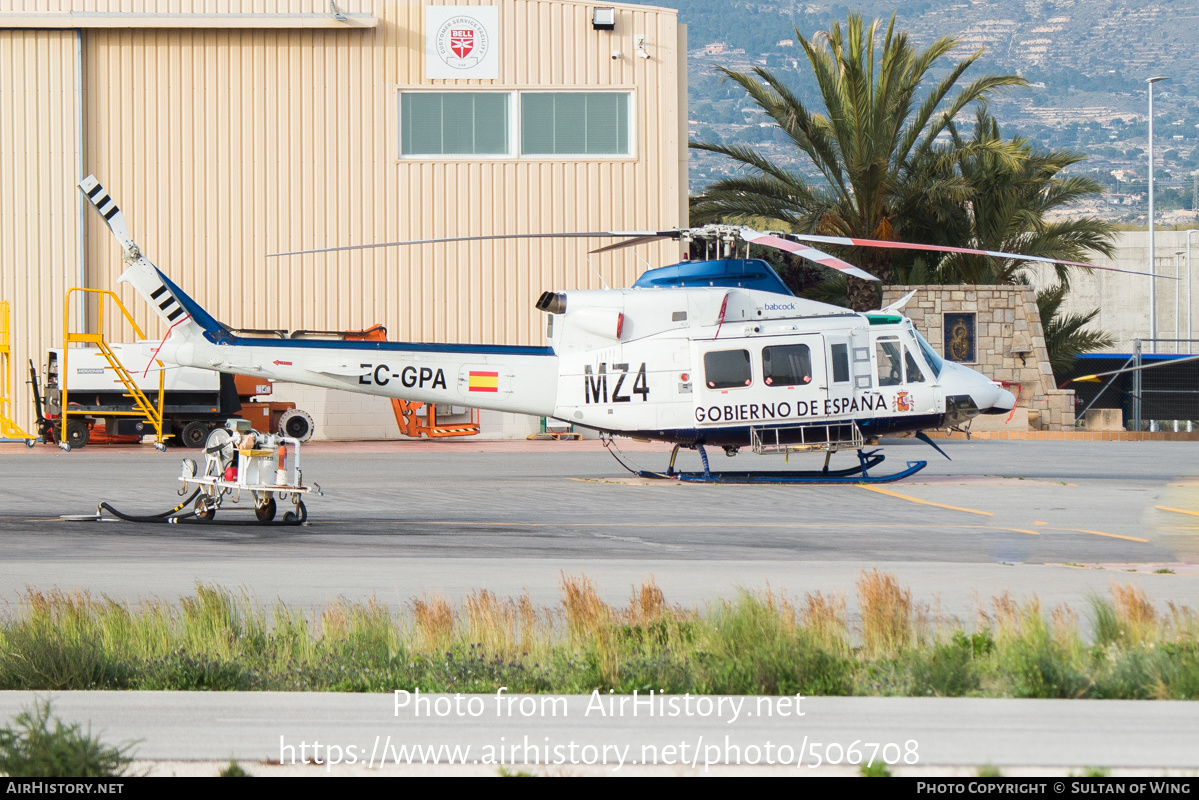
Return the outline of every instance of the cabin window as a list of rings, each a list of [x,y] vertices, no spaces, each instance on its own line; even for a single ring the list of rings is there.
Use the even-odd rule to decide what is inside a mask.
[[[850,379],[849,358],[848,353],[848,345],[843,343],[832,344],[830,348],[833,373],[833,383],[839,383],[848,382]]]
[[[752,379],[750,356],[748,350],[740,350],[718,351],[706,353],[704,357],[705,383],[708,389],[722,389],[743,387],[751,385]]]
[[[897,339],[884,339],[876,342],[876,359],[878,382],[879,387],[902,385],[903,381],[901,349]]]
[[[764,383],[773,386],[793,386],[810,384],[812,379],[811,356],[808,345],[794,345],[764,347],[762,354]]]

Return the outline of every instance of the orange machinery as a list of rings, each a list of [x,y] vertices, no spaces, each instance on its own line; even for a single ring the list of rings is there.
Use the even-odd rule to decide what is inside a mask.
[[[278,432],[305,442],[311,437],[314,427],[312,417],[304,411],[297,409],[295,403],[262,399],[273,394],[273,385],[271,381],[257,378],[252,376],[234,375],[234,381],[241,406],[238,416],[250,421],[252,429],[268,432]]]

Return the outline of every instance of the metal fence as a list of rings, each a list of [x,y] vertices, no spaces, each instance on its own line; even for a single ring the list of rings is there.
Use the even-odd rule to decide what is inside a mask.
[[[1125,430],[1136,431],[1165,431],[1192,432],[1199,428],[1199,357],[1187,354],[1199,351],[1199,339],[1134,339],[1132,352],[1120,354],[1088,354],[1079,357],[1063,377],[1067,379],[1106,373],[1096,381],[1071,382],[1066,384],[1076,392],[1076,417],[1082,419],[1091,408],[1121,409]]]

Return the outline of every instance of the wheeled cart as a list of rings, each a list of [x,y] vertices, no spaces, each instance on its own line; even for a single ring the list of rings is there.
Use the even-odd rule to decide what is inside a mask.
[[[237,505],[247,496],[253,503],[255,515],[259,522],[268,523],[274,520],[279,503],[291,502],[295,508],[282,515],[283,524],[302,523],[308,518],[303,496],[309,494],[323,495],[318,484],[304,486],[300,462],[301,442],[295,438],[278,434],[264,434],[250,429],[248,419],[230,419],[224,428],[213,430],[205,443],[203,472],[195,460],[184,458],[179,495],[184,495],[193,490],[198,491],[194,506],[194,516],[201,521],[211,521],[226,502]]]

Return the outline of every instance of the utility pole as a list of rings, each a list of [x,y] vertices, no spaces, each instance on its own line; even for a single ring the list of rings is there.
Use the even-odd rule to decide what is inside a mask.
[[[1153,84],[1166,80],[1168,76],[1157,76],[1147,79],[1149,100],[1148,116],[1148,198],[1149,262],[1151,276],[1149,312],[1150,320],[1150,334],[1149,338],[1153,347],[1157,347],[1157,326],[1156,305],[1157,293],[1156,278],[1154,192],[1153,127],[1154,116],[1153,111]]]

